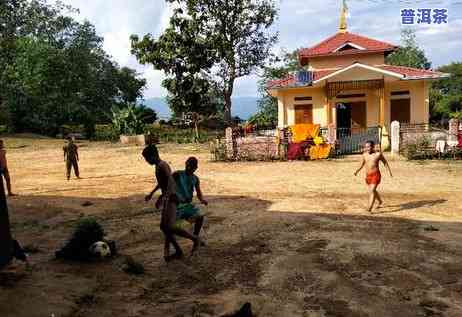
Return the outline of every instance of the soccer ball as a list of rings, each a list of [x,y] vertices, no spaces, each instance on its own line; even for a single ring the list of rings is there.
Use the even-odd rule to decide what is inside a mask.
[[[102,241],[97,241],[99,242],[95,242],[89,249],[89,252],[94,256],[102,258],[111,256],[111,251],[107,243]]]

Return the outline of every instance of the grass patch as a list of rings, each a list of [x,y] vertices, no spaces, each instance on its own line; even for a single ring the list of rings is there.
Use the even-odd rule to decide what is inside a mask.
[[[133,257],[127,256],[122,267],[122,269],[125,273],[130,274],[136,275],[140,275],[144,274],[145,270],[143,265],[132,258]]]

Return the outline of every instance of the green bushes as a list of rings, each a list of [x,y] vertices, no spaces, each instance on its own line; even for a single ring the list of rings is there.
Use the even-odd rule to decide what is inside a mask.
[[[91,258],[89,248],[93,243],[104,240],[105,231],[95,218],[83,218],[78,221],[74,232],[71,237],[63,247],[55,253],[56,258],[60,259],[73,260],[85,261]]]
[[[126,107],[113,107],[112,112],[112,125],[116,131],[120,134],[129,136],[138,135],[143,133],[144,123],[141,117],[141,113],[137,112],[136,105],[131,104]]]
[[[8,129],[6,125],[0,125],[0,134],[2,134],[8,132]]]
[[[416,139],[411,142],[408,143],[405,147],[404,153],[407,159],[412,160],[416,160],[428,158],[428,156],[432,156],[434,150],[430,149],[431,143],[431,139],[427,137],[423,136]]]
[[[119,134],[113,126],[109,124],[96,124],[95,127],[94,140],[99,141],[114,141],[118,140],[119,136]]]
[[[212,161],[226,161],[227,159],[226,145],[224,141],[219,139],[214,140],[216,141],[211,141],[210,144],[210,151],[212,158],[211,156]]]
[[[65,124],[67,125],[62,125],[60,128],[60,132],[63,136],[63,137],[69,134],[80,134],[84,135],[85,133],[84,125],[74,124]]]
[[[217,132],[199,129],[199,137],[197,140],[194,130],[189,128],[183,129],[168,125],[153,124],[151,125],[146,125],[144,129],[144,133],[148,135],[152,135],[156,137],[160,142],[165,143],[176,143],[180,144],[197,143],[205,143],[215,139],[218,134]]]
[[[462,159],[462,151],[459,147],[451,148],[446,148],[446,151],[443,153],[437,151],[435,146],[432,142],[430,137],[426,136],[423,136],[416,139],[411,142],[408,142],[404,149],[404,153],[403,153],[408,160],[415,160],[438,159]]]
[[[157,123],[145,125],[144,126],[142,133],[153,136],[161,143],[171,143],[186,144],[199,142],[200,143],[206,143],[212,140],[214,140],[219,133],[215,131],[199,130],[199,138],[197,141],[193,129],[182,129],[168,125],[161,125]],[[112,125],[108,124],[95,125],[95,135],[94,139],[100,141],[115,141],[119,139],[119,133]]]

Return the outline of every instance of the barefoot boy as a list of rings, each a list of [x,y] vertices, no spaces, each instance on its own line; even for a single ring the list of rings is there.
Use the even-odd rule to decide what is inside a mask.
[[[189,157],[185,164],[185,170],[176,171],[172,174],[176,184],[176,192],[178,200],[177,213],[177,218],[186,220],[190,222],[194,222],[194,235],[199,236],[204,221],[204,217],[199,208],[192,203],[194,192],[195,190],[199,200],[202,204],[207,206],[208,202],[204,198],[201,190],[199,178],[194,174],[198,167],[198,160],[194,157]],[[198,245],[194,243],[193,252],[197,249]]]
[[[63,147],[64,156],[64,160],[66,163],[66,172],[67,180],[70,180],[71,170],[73,167],[75,175],[78,179],[80,179],[79,168],[78,164],[79,158],[78,151],[78,147],[74,142],[73,138],[69,137],[68,140],[68,144]]]
[[[4,176],[6,182],[7,190],[9,196],[15,196],[12,192],[10,175],[8,169],[6,156],[6,152],[4,148],[4,145],[3,140],[0,140],[0,168],[3,172],[3,178]],[[0,175],[0,181],[4,182],[3,181],[2,177]]]
[[[167,261],[183,257],[183,253],[174,236],[177,235],[189,239],[194,242],[195,245],[201,243],[198,237],[193,235],[175,225],[176,221],[176,205],[178,201],[176,193],[176,188],[174,179],[172,177],[171,170],[168,164],[160,159],[157,149],[155,145],[149,145],[143,150],[142,154],[148,164],[156,166],[155,174],[158,183],[152,192],[145,197],[146,202],[147,201],[151,200],[154,193],[159,189],[161,189],[161,195],[156,206],[159,206],[161,210],[161,221],[160,228],[165,235],[164,254],[164,259]],[[169,255],[170,243],[174,245],[175,251],[174,255]]]
[[[381,160],[389,172],[389,173],[392,178],[392,173],[389,165],[387,161],[383,155],[381,151],[376,152],[374,148],[375,146],[374,141],[367,141],[365,144],[364,151],[362,157],[361,165],[354,174],[356,176],[363,167],[366,166],[366,184],[368,185],[369,193],[369,205],[367,211],[371,212],[376,199],[378,202],[378,207],[380,207],[383,202],[378,192],[377,193],[377,188],[381,181],[381,175],[379,167],[379,163]]]

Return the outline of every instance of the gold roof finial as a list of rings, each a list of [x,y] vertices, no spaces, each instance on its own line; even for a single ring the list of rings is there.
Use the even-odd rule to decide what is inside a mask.
[[[347,20],[348,8],[346,2],[346,0],[343,0],[343,4],[340,18],[339,33],[346,33],[347,31]]]

